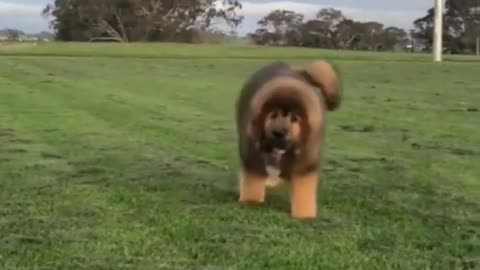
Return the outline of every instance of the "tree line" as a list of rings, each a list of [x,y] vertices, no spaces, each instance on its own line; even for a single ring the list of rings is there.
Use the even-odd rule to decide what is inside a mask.
[[[214,25],[221,22],[235,28],[242,22],[243,17],[237,13],[241,8],[241,3],[236,0],[223,0],[219,2],[212,0],[55,0],[44,8],[43,15],[53,17],[51,24],[55,32],[56,40],[69,41],[81,41],[104,40],[124,42],[147,41],[168,41],[195,42],[195,34],[202,32],[209,32]]]
[[[224,31],[215,30],[217,25],[228,26],[234,34],[245,18],[240,14],[242,7],[241,0],[64,0],[56,0],[44,7],[43,14],[52,18],[51,25],[55,32],[56,39],[64,41],[96,41],[100,40],[126,42],[149,41],[207,42],[213,39],[225,39],[233,35]],[[319,10],[314,19],[306,20],[304,15],[290,10],[274,10],[257,22],[258,28],[248,36],[255,44],[278,46],[296,46],[337,49],[372,50],[389,50],[402,49],[413,46],[431,50],[433,39],[433,23],[434,11],[432,6],[423,17],[416,19],[413,23],[413,29],[408,31],[399,27],[387,26],[375,21],[364,22],[356,21],[344,15],[340,9],[328,8]],[[476,40],[480,35],[480,0],[446,0],[444,19],[444,48],[453,53],[469,53],[474,51]]]
[[[396,27],[386,27],[382,24],[378,22],[359,22],[345,16],[342,11],[332,8],[327,8],[319,10],[315,19],[304,21],[304,15],[288,10],[274,10],[267,15],[256,24],[260,27],[249,37],[257,44],[279,45],[313,47],[335,49],[380,50],[392,50],[397,46],[405,46],[408,42],[408,33],[403,29]]]

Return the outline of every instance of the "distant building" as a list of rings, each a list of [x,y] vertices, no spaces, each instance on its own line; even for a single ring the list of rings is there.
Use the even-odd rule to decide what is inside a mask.
[[[33,34],[28,34],[23,32],[23,31],[16,29],[11,29],[5,28],[7,29],[0,29],[0,42],[12,41],[23,42],[47,42],[51,40],[53,40],[54,36],[53,34],[45,31],[39,33]]]
[[[22,42],[26,42],[39,41],[39,38],[35,36],[23,35],[19,35],[18,39],[16,40]]]

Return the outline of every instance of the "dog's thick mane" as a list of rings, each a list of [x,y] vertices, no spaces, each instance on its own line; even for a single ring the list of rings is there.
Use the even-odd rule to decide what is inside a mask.
[[[261,121],[265,106],[269,107],[268,104],[280,105],[289,102],[288,108],[292,108],[297,107],[302,111],[302,115],[307,122],[309,136],[314,140],[317,136],[320,129],[320,123],[319,119],[323,114],[321,103],[322,101],[317,91],[312,86],[305,82],[294,77],[289,77],[285,76],[272,79],[264,84],[253,97],[250,104],[250,108],[252,115],[252,119],[258,119]]]
[[[278,62],[266,67],[265,70],[270,70],[270,74],[258,72],[268,78],[265,82],[254,77],[251,82],[255,82],[258,85],[250,85],[250,87],[258,90],[251,94],[249,110],[251,119],[262,119],[262,114],[265,110],[270,108],[270,104],[278,105],[287,104],[287,108],[299,108],[307,122],[309,131],[314,136],[318,135],[318,131],[320,128],[321,118],[326,110],[332,111],[337,109],[340,105],[341,101],[341,88],[335,68],[329,64],[323,61],[315,61],[308,66],[302,69],[290,67],[287,63]]]

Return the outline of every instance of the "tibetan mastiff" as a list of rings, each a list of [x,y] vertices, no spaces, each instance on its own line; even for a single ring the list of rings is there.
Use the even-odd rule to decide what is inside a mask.
[[[242,88],[236,104],[236,124],[240,162],[240,188],[239,201],[243,203],[263,203],[265,199],[266,188],[275,186],[281,183],[288,184],[291,192],[290,205],[291,216],[295,218],[315,218],[317,214],[317,189],[320,172],[320,166],[326,126],[326,113],[337,109],[341,102],[341,86],[337,70],[327,62],[318,60],[313,62],[305,68],[294,68],[283,62],[274,62],[256,71],[245,83]]]

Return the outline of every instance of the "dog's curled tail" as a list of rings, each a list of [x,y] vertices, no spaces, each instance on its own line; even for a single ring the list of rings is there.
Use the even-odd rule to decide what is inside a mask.
[[[342,100],[341,91],[341,83],[337,72],[334,67],[325,61],[318,60],[313,62],[308,66],[304,69],[300,70],[300,72],[307,80],[311,84],[319,88],[322,92],[325,98],[326,105],[328,110],[331,111],[336,110],[340,105]]]

